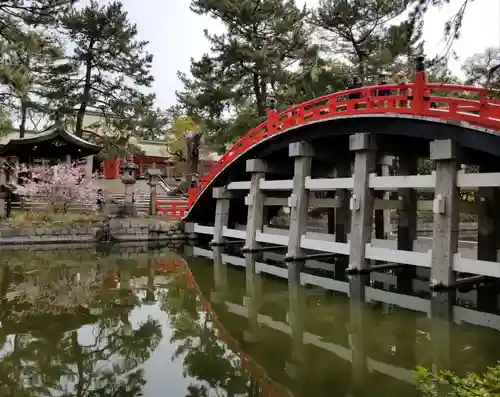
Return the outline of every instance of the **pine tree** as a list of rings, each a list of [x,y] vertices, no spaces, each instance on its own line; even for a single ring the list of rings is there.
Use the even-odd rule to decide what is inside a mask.
[[[391,65],[400,56],[410,57],[422,51],[420,38],[421,34],[422,20],[417,18],[411,21],[404,21],[399,24],[389,24],[397,17],[401,16],[415,0],[320,0],[318,7],[313,11],[311,22],[320,29],[323,34],[327,34],[325,38],[329,41],[333,53],[347,58],[357,69],[357,74],[363,79],[372,79],[384,69]]]
[[[499,97],[500,87],[500,48],[488,48],[483,53],[475,55],[466,60],[462,68],[465,73],[467,79],[467,83],[477,85],[494,90],[495,96]]]
[[[241,96],[251,96],[255,104],[257,115],[261,117],[266,116],[266,104],[270,88],[283,77],[285,69],[302,57],[310,39],[305,23],[306,9],[301,10],[297,7],[294,0],[243,0],[239,1],[211,0],[192,0],[191,9],[198,14],[207,14],[221,21],[227,27],[227,33],[220,35],[211,35],[206,31],[207,37],[211,43],[215,58],[235,92],[239,92]]]
[[[39,46],[39,36],[33,28],[42,26],[43,27],[54,23],[62,12],[66,12],[73,4],[76,0],[0,0],[0,52],[2,59],[0,66],[0,77],[4,82],[18,76],[12,76],[12,70],[4,71],[5,57],[18,50],[28,48],[32,51],[36,51]]]
[[[151,86],[153,79],[150,72],[153,56],[146,52],[147,42],[137,40],[137,26],[130,22],[121,2],[114,1],[102,7],[97,0],[91,0],[89,5],[79,10],[73,10],[64,17],[61,22],[63,31],[76,47],[70,58],[74,70],[67,76],[59,76],[59,80],[54,88],[53,96],[59,98],[66,96],[66,100],[60,104],[60,113],[72,112],[77,107],[75,129],[76,134],[81,136],[83,132],[83,119],[88,110],[98,111],[115,128],[137,135],[139,127],[135,121],[143,114],[150,110],[154,97],[140,92],[138,88]],[[79,72],[83,69],[83,77]]]
[[[9,96],[11,108],[20,121],[18,126],[20,138],[24,137],[28,117],[33,121],[35,117],[44,118],[50,116],[50,105],[45,94],[53,84],[52,77],[64,70],[64,65],[59,62],[64,54],[64,47],[55,39],[40,32],[33,31],[31,40],[25,42],[25,46],[18,45],[15,50],[9,51],[8,62],[4,63],[4,70],[8,71],[12,78],[4,80],[5,96]]]

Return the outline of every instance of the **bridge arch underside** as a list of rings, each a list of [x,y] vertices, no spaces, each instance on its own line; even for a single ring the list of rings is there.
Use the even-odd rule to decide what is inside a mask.
[[[390,155],[398,157],[410,155],[429,159],[430,141],[450,139],[456,142],[459,148],[459,158],[461,163],[492,167],[499,163],[500,153],[500,133],[495,131],[462,123],[457,123],[436,119],[393,114],[362,116],[329,119],[290,129],[284,133],[275,135],[259,143],[235,160],[219,174],[207,189],[201,194],[185,220],[207,225],[213,224],[215,215],[215,200],[212,196],[212,188],[225,186],[230,182],[250,180],[250,174],[246,172],[245,161],[254,158],[265,159],[290,171],[289,175],[266,173],[266,180],[276,180],[291,179],[293,175],[293,159],[288,156],[289,144],[294,142],[307,141],[319,154],[313,158],[312,178],[326,178],[336,164],[354,161],[354,153],[349,150],[349,136],[358,133],[369,133],[375,136],[378,156]],[[241,192],[241,196],[231,199],[229,218],[229,224],[245,224],[247,216],[247,208],[243,197],[249,192]],[[271,207],[267,217],[272,217],[279,208]],[[282,192],[287,198],[291,192]]]

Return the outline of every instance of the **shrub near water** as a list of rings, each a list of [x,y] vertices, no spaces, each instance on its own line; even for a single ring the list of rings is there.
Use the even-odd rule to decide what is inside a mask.
[[[419,366],[415,371],[418,381],[418,387],[421,392],[423,397],[500,397],[500,365],[492,367],[488,367],[485,372],[480,374],[474,373],[469,373],[461,377],[450,371],[443,371],[436,375],[427,369]]]
[[[78,213],[44,212],[46,211],[15,211],[13,216],[2,221],[2,224],[14,229],[24,229],[40,227],[61,227],[84,226],[89,226],[101,222],[105,217],[103,214],[94,212]]]

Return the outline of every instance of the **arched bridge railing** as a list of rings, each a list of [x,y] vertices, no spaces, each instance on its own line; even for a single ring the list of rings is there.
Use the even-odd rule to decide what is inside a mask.
[[[443,120],[459,121],[500,131],[500,101],[491,98],[491,92],[486,89],[471,86],[434,83],[427,83],[425,72],[416,72],[413,81],[407,84],[391,84],[371,86],[338,92],[314,99],[292,107],[280,113],[269,111],[267,120],[252,130],[233,145],[208,172],[201,180],[198,187],[190,189],[188,203],[190,209],[201,194],[222,171],[238,157],[267,138],[283,133],[291,128],[335,117],[380,114],[400,114],[433,118]],[[383,91],[390,92],[390,96],[382,95]]]
[[[262,141],[274,135],[286,132],[290,128],[339,116],[345,116],[369,114],[385,114],[392,113],[435,118],[443,120],[463,121],[475,125],[493,129],[500,130],[500,101],[490,98],[490,92],[486,89],[469,86],[433,83],[427,83],[423,72],[417,72],[412,83],[404,84],[392,84],[372,86],[343,91],[317,98],[301,104],[293,106],[280,114],[270,110],[267,120],[252,130],[248,134],[237,141],[219,160],[202,179],[198,187],[190,190],[189,197],[190,206],[194,204],[202,192],[217,176],[224,169],[238,157]],[[391,96],[380,95],[380,91],[391,91]],[[360,98],[351,99],[355,95]]]

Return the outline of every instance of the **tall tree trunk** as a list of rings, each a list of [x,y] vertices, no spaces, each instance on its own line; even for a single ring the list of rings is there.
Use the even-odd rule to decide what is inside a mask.
[[[199,162],[199,152],[200,136],[199,132],[195,132],[191,133],[187,133],[185,137],[186,141],[186,173],[184,177],[180,187],[182,192],[187,193],[192,184],[193,179],[198,172]]]
[[[26,98],[22,97],[24,98],[21,98],[21,118],[19,126],[19,135],[20,139],[25,137],[26,127],[27,114],[28,108]]]
[[[266,94],[262,92],[262,86],[261,82],[260,77],[257,73],[253,73],[253,89],[256,100],[257,112],[258,116],[262,117],[266,115],[266,106],[265,99],[266,101],[265,95]]]
[[[92,71],[92,57],[90,51],[93,49],[90,49],[85,66],[86,67],[84,88],[83,90],[82,99],[77,115],[75,130],[75,134],[80,137],[83,135],[83,123],[85,115],[88,102],[90,98],[91,83]],[[92,42],[91,45],[92,48]]]

